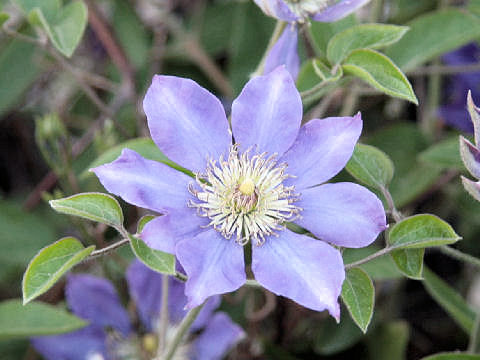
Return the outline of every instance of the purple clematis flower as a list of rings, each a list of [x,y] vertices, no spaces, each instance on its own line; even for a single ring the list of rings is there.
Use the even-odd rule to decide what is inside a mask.
[[[300,60],[297,51],[298,33],[297,28],[297,24],[306,22],[310,19],[321,22],[334,22],[347,16],[371,0],[254,0],[264,13],[279,20],[289,22],[292,26],[287,26],[278,40],[267,55],[264,69],[264,73],[268,73],[280,65],[285,65],[295,79],[298,75],[300,64]]]
[[[48,360],[102,360],[130,358],[140,358],[141,346],[139,339],[133,332],[127,312],[121,305],[117,294],[113,286],[108,280],[85,274],[72,275],[68,278],[66,288],[66,299],[73,312],[78,316],[91,321],[88,326],[80,330],[66,334],[33,338],[32,343],[36,350]],[[221,299],[217,296],[209,299],[192,326],[191,331],[204,330],[192,342],[183,344],[177,352],[176,359],[205,360],[218,360],[244,336],[242,329],[231,321],[227,315],[220,312],[214,313]],[[161,275],[151,270],[136,259],[127,270],[127,281],[130,295],[135,302],[142,324],[147,332],[155,331],[158,324],[161,304]],[[171,278],[169,289],[169,319],[171,326],[166,338],[174,333],[175,324],[178,324],[186,313],[183,308],[187,300],[183,293],[185,285]],[[144,352],[152,349],[143,349]]]
[[[472,123],[469,119],[467,110],[465,106],[465,96],[470,89],[474,97],[480,96],[480,72],[479,72],[452,75],[448,79],[448,86],[444,86],[445,92],[445,103],[439,109],[439,115],[446,124],[454,127],[462,131],[473,133],[473,128]],[[448,65],[465,65],[477,63],[480,59],[480,47],[475,43],[471,43],[442,56],[443,62]]]
[[[288,297],[308,308],[319,311],[327,309],[335,318],[339,318],[338,298],[345,277],[341,253],[333,246],[360,247],[368,245],[386,228],[386,217],[381,201],[364,187],[351,183],[322,184],[338,173],[350,158],[362,128],[361,115],[312,120],[301,128],[302,102],[291,76],[283,66],[268,74],[250,79],[232,106],[231,129],[219,100],[192,80],[169,76],[155,76],[144,100],[144,106],[152,138],[166,156],[197,174],[194,179],[164,164],[145,159],[132,150],[124,149],[120,157],[111,163],[92,169],[108,191],[120,196],[129,203],[165,214],[147,223],[140,237],[152,248],[175,254],[188,275],[185,290],[188,299],[187,308],[198,306],[210,296],[236,290],[246,282],[243,246],[252,245],[252,270],[256,280],[273,293]],[[288,230],[284,224],[293,221],[309,230],[320,240]]]

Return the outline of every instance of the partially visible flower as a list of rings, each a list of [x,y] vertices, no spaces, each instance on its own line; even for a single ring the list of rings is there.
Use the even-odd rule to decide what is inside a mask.
[[[77,331],[61,335],[37,337],[31,340],[35,349],[48,360],[95,360],[140,359],[140,354],[150,351],[142,343],[156,346],[155,342],[145,342],[134,333],[127,312],[122,306],[113,285],[106,279],[85,274],[69,276],[66,287],[66,296],[67,302],[74,314],[91,322],[87,327]],[[243,332],[240,327],[233,323],[227,315],[220,312],[214,313],[220,302],[220,297],[211,297],[192,326],[191,331],[203,330],[195,339],[182,345],[175,359],[183,359],[214,360],[221,359],[223,355],[241,339]],[[140,319],[146,333],[142,339],[151,340],[159,322],[161,302],[161,275],[152,271],[136,259],[127,270],[127,281],[130,295],[135,302]],[[184,294],[184,284],[171,278],[169,285],[169,319],[170,323],[167,336],[173,335],[176,326],[186,313],[183,308],[186,302]]]
[[[467,106],[473,126],[474,138],[474,144],[473,144],[463,136],[460,136],[460,153],[464,164],[468,171],[478,180],[475,182],[462,176],[462,182],[464,187],[476,200],[480,201],[480,177],[480,109],[474,104],[471,93],[469,90],[467,98]]]
[[[243,245],[252,244],[252,270],[256,280],[275,294],[288,297],[306,307],[319,311],[327,310],[338,320],[340,315],[338,300],[345,274],[341,253],[329,244],[348,247],[362,247],[371,243],[386,226],[386,217],[381,201],[366,188],[352,183],[323,184],[343,168],[351,156],[362,127],[361,115],[313,120],[300,128],[302,116],[302,101],[291,76],[282,66],[268,74],[251,79],[232,105],[231,130],[220,101],[210,93],[191,80],[169,76],[155,76],[144,100],[144,108],[153,140],[167,157],[196,174],[194,179],[164,164],[145,159],[132,150],[124,149],[120,157],[113,162],[93,169],[106,189],[132,204],[164,214],[146,224],[141,237],[150,247],[175,254],[188,276],[185,290],[190,308],[200,305],[210,296],[236,290],[246,282]],[[309,230],[322,241],[290,231],[284,226],[292,221]]]
[[[451,76],[446,79],[446,86],[443,85],[445,102],[439,109],[439,115],[444,122],[448,125],[469,133],[473,132],[473,127],[471,122],[468,117],[468,113],[465,104],[465,96],[470,89],[474,97],[480,96],[480,72],[469,72],[456,74]],[[471,43],[456,50],[443,55],[442,59],[445,64],[454,66],[474,64],[480,62],[480,47],[475,43]]]
[[[300,60],[297,51],[298,33],[297,28],[297,24],[306,22],[310,19],[321,22],[334,22],[347,16],[371,0],[254,0],[257,5],[262,9],[264,13],[277,19],[290,23],[291,25],[286,27],[279,39],[270,51],[267,57],[264,69],[264,73],[268,73],[280,65],[285,65],[295,79],[298,75]]]

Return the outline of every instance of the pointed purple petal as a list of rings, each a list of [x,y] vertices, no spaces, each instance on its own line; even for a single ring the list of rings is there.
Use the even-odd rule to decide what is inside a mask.
[[[312,120],[302,127],[295,142],[280,161],[288,163],[287,173],[296,177],[294,178],[288,178],[285,182],[286,185],[296,185],[296,191],[325,182],[337,174],[346,164],[352,155],[356,143],[360,135],[362,128],[362,122],[360,113],[353,117],[332,117],[321,120],[317,119]]]
[[[121,304],[117,293],[114,287],[108,280],[90,275],[84,274],[77,274],[68,276],[65,293],[67,301],[73,312],[78,316],[91,321],[91,323],[100,326],[109,326],[114,328],[126,336],[131,332],[130,321],[128,314]]]
[[[298,18],[289,8],[286,3],[282,0],[254,0],[256,4],[260,7],[265,14],[280,20],[291,22],[296,21]]]
[[[185,238],[191,238],[195,236],[199,233],[206,230],[200,226],[209,224],[209,218],[197,216],[195,209],[184,207],[185,208],[170,209],[167,214],[157,217],[146,224],[140,236],[143,241],[151,248],[163,251],[168,253],[175,254],[175,247],[177,242]]]
[[[234,323],[232,321],[225,313],[220,312],[220,313],[215,314],[208,324],[207,328],[197,337],[193,345],[192,352],[192,360],[221,360],[226,353],[236,345],[245,335],[241,327]]]
[[[159,212],[163,212],[170,208],[183,208],[186,204],[190,195],[188,192],[188,184],[194,181],[190,177],[161,163],[144,158],[134,151],[129,149],[124,149],[119,158],[112,162],[92,169],[99,179],[102,184],[109,192],[119,196],[127,202],[134,205]]]
[[[243,150],[256,146],[259,153],[266,151],[270,154],[277,153],[280,157],[293,143],[299,131],[302,115],[302,102],[291,75],[282,65],[268,74],[251,79],[246,85],[239,96],[232,104],[232,128],[235,141],[240,144]]]
[[[480,150],[476,147],[468,140],[462,136],[460,136],[460,151],[461,157],[465,166],[472,175],[478,179],[480,179]]]
[[[143,103],[151,135],[154,141],[166,156],[175,162],[193,171],[203,171],[207,163],[207,157],[217,159],[223,154],[227,153],[232,140],[229,131],[228,124],[222,104],[215,96],[192,80],[170,76],[157,76],[153,78],[151,86],[148,90]]]
[[[360,185],[345,182],[341,183],[325,184],[320,186],[302,190],[301,199],[295,204],[303,209],[301,216],[296,222],[310,231],[320,239],[338,246],[357,248],[366,246],[373,242],[381,231],[386,230],[386,217],[382,203],[371,191]]]
[[[239,245],[233,240],[227,240],[215,230],[211,229],[201,233],[192,239],[186,239],[179,242],[176,247],[176,253],[178,259],[188,275],[185,292],[188,298],[188,303],[186,308],[192,308],[201,305],[205,299],[212,295],[221,294],[233,291],[239,288],[246,280],[244,265],[243,251],[243,247]]]
[[[298,33],[295,26],[288,26],[283,32],[281,36],[269,52],[265,62],[264,74],[271,72],[279,66],[284,65],[294,79],[296,79],[298,75],[300,67],[300,60],[297,49],[298,37]]]
[[[480,182],[475,182],[462,176],[461,177],[463,186],[468,193],[478,201],[480,201]]]
[[[342,0],[336,4],[329,7],[325,10],[311,17],[313,20],[321,22],[333,22],[341,19],[347,16],[370,1],[371,0]]]
[[[287,230],[279,232],[279,237],[269,237],[263,245],[252,247],[252,270],[257,281],[267,289],[278,295],[287,297],[308,308],[318,311],[328,310],[333,317],[339,320],[340,312],[338,297],[341,292],[342,284],[345,276],[344,271],[343,261],[339,251],[324,242],[302,235],[297,234]]]
[[[106,335],[102,328],[97,326],[88,326],[77,331],[66,334],[51,336],[45,336],[32,338],[31,342],[36,351],[42,355],[46,360],[83,360],[91,358],[96,354],[103,356],[105,359],[109,359],[105,343],[106,341]]]

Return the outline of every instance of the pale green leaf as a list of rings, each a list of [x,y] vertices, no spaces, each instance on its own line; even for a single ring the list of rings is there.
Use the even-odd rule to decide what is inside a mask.
[[[44,248],[32,259],[25,272],[22,283],[23,297],[23,303],[25,304],[44,293],[57,282],[59,278],[69,270],[88,256],[95,248],[95,245],[86,248],[76,239],[72,237],[66,237]]]
[[[0,14],[0,28],[10,17],[10,15],[8,13],[1,11]]]
[[[326,54],[328,44],[331,38],[336,34],[348,28],[357,24],[358,22],[355,16],[353,14],[335,22],[319,22],[313,21],[308,28],[310,31],[313,42],[314,47],[319,51]]]
[[[130,236],[130,241],[131,247],[136,257],[151,269],[160,273],[172,275],[176,273],[175,268],[175,257],[174,255],[150,248],[140,239],[134,236]]]
[[[456,352],[452,352],[450,353],[440,353],[428,356],[421,359],[422,360],[480,360],[480,355],[468,354]]]
[[[461,9],[451,8],[446,8],[423,15],[406,24],[410,29],[402,39],[388,49],[386,53],[398,66],[404,70],[409,70],[446,52],[453,50],[474,40],[480,36],[480,22],[478,18]]]
[[[345,29],[332,37],[328,44],[327,51],[327,57],[332,64],[338,64],[354,50],[367,48],[376,49],[390,45],[400,40],[404,34],[408,31],[408,27],[385,24],[362,24]]]
[[[23,307],[21,299],[15,299],[6,301],[0,303],[0,340],[7,339],[47,335],[60,334],[76,330],[86,326],[87,322],[67,312],[61,308],[38,302],[33,302]]]
[[[418,101],[408,80],[398,67],[386,56],[373,50],[367,49],[359,49],[352,52],[344,61],[342,66],[345,73],[355,75],[368,83],[375,88],[389,95],[410,101],[418,105]]]
[[[397,249],[404,248],[421,248],[435,246],[445,245],[454,243],[461,239],[455,232],[450,225],[435,215],[427,214],[420,214],[414,216],[408,217],[397,223],[388,231],[387,240],[389,246]]]
[[[401,273],[402,273],[409,278],[417,280],[423,279],[423,261],[425,249],[401,249],[392,251],[390,254]]]
[[[394,165],[388,156],[382,151],[372,146],[357,143],[352,156],[346,166],[346,170],[359,181],[369,186],[379,189],[383,187],[387,187],[391,180],[394,173]]]
[[[360,268],[352,268],[347,271],[345,280],[343,284],[341,296],[354,321],[365,334],[373,314],[374,302],[374,289],[373,284],[369,276]]]
[[[71,215],[77,216],[98,222],[104,223],[117,228],[123,227],[123,215],[121,207],[116,199],[109,195],[101,193],[95,193],[84,193],[78,194],[65,198],[49,201],[50,205],[58,212]]]
[[[423,151],[418,155],[418,159],[422,162],[437,165],[443,169],[452,169],[463,170],[463,166],[459,151],[459,145],[458,136],[453,137],[449,138],[435,144]]]
[[[474,320],[476,317],[476,313],[466,302],[459,293],[430,270],[425,267],[424,270],[424,279],[423,283],[427,291],[435,300],[452,318],[468,335],[472,331]]]

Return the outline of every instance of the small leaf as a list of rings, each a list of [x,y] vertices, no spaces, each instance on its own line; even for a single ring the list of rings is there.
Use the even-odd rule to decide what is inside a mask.
[[[78,194],[65,198],[49,201],[52,208],[61,213],[82,217],[91,220],[109,225],[118,228],[123,226],[123,215],[121,207],[116,199],[109,195],[101,193],[91,193],[84,193]]]
[[[52,43],[61,53],[67,57],[71,57],[82,37],[86,27],[87,21],[87,6],[81,1],[74,1],[59,9],[53,14],[47,14],[43,12],[41,8],[35,8],[28,13],[28,18],[31,24],[40,26],[44,29]]]
[[[369,186],[379,189],[388,185],[392,179],[394,172],[394,167],[392,162],[388,156],[382,151],[372,146],[358,143],[355,147],[353,154],[346,166],[346,170],[355,178],[359,181]]]
[[[130,241],[131,247],[136,257],[151,269],[160,273],[173,275],[176,271],[175,270],[175,257],[174,255],[150,248],[140,239],[134,236],[130,236]]]
[[[458,352],[453,352],[449,353],[440,353],[428,356],[421,359],[422,360],[480,360],[480,355],[467,354],[463,354]]]
[[[346,272],[346,278],[343,284],[342,291],[342,298],[352,317],[355,322],[365,334],[373,314],[374,302],[374,289],[373,284],[369,276],[364,271],[359,268],[352,268]]]
[[[452,318],[467,334],[471,333],[476,315],[475,311],[470,307],[457,291],[451,287],[429,269],[425,267],[424,272],[424,279],[423,283],[427,291],[435,300]]]
[[[389,95],[410,101],[418,105],[418,101],[408,80],[398,67],[386,56],[373,50],[364,49],[354,50],[345,60],[343,64],[344,73],[354,75],[362,79],[377,89]]]
[[[6,301],[0,303],[0,339],[22,338],[35,336],[59,334],[76,330],[86,326],[87,322],[73,315],[58,307],[53,306],[38,302],[33,302],[23,307],[21,299],[15,299]]]
[[[388,49],[386,53],[397,65],[405,71],[413,69],[417,66],[434,58],[477,39],[480,35],[480,23],[475,16],[461,9],[451,7],[431,12],[416,18],[412,21],[406,24],[410,29],[402,39]]]
[[[400,249],[401,248],[420,248],[450,244],[454,243],[461,239],[449,224],[436,216],[428,214],[421,214],[409,217],[395,224],[388,233],[387,240],[389,246]]]
[[[137,233],[139,234],[142,232],[145,225],[156,217],[157,216],[151,215],[144,215],[138,222],[137,229]]]
[[[390,45],[401,39],[404,34],[408,31],[408,27],[382,24],[363,24],[351,27],[338,33],[330,39],[327,49],[327,57],[332,64],[338,64],[354,50],[367,48],[376,49]]]
[[[25,272],[22,283],[23,295],[23,303],[25,304],[44,293],[65,273],[89,255],[95,249],[95,245],[86,248],[76,239],[72,237],[66,237],[44,248],[32,259]]]
[[[7,13],[2,11],[1,13],[0,11],[0,28],[10,17],[11,16]]]
[[[321,22],[313,21],[309,27],[310,33],[313,40],[313,44],[315,48],[324,54],[326,54],[327,49],[329,41],[335,34],[340,32],[348,28],[357,24],[358,22],[354,15],[350,15],[338,21],[332,22]]]
[[[454,169],[463,170],[463,166],[461,158],[458,149],[458,137],[454,136],[454,137],[446,139],[433,145],[427,149],[421,152],[418,156],[419,160],[424,163],[433,164],[437,165],[443,169]]]
[[[398,268],[403,274],[409,278],[417,280],[423,280],[423,267],[424,249],[400,249],[398,250],[393,250],[390,254]]]

